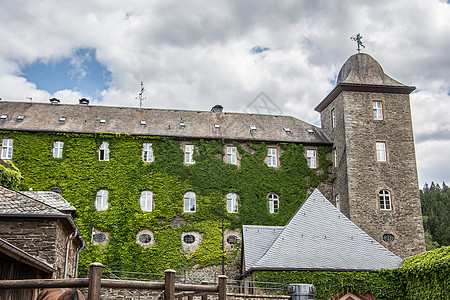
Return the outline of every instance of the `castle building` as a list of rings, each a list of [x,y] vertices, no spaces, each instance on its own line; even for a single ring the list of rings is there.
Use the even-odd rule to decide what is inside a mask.
[[[316,187],[350,220],[373,239],[402,258],[425,251],[409,100],[409,93],[415,89],[399,83],[385,75],[379,64],[367,54],[356,54],[345,63],[339,75],[337,86],[315,109],[321,113],[322,129],[293,117],[283,116],[225,112],[219,104],[209,111],[197,111],[95,106],[80,98],[80,105],[66,105],[53,98],[50,104],[0,101],[0,131],[2,135],[1,159],[12,161],[25,178],[20,186],[24,189],[58,190],[80,213],[78,224],[90,247],[81,253],[82,260],[97,259],[107,263],[117,262],[141,264],[150,269],[217,265],[221,263],[223,251],[229,249],[241,235],[242,225],[284,226]]]

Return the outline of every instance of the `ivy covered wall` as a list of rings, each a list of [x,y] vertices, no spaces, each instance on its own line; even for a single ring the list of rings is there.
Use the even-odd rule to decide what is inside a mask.
[[[220,264],[222,259],[222,239],[221,235],[222,219],[226,228],[237,229],[243,224],[274,225],[284,225],[306,198],[308,190],[330,180],[328,170],[332,163],[328,158],[331,147],[318,147],[318,168],[313,170],[308,167],[304,154],[304,148],[301,144],[283,143],[277,145],[282,151],[280,158],[281,167],[277,169],[268,167],[264,161],[267,154],[267,145],[263,143],[236,143],[240,158],[240,167],[224,163],[222,159],[225,144],[218,140],[193,140],[196,150],[194,157],[196,163],[188,166],[183,163],[184,154],[179,140],[161,137],[148,137],[101,133],[95,135],[46,133],[2,132],[4,136],[14,139],[14,149],[13,160],[24,176],[20,189],[49,190],[53,187],[60,187],[64,198],[76,207],[80,217],[76,221],[84,238],[88,241],[89,249],[81,252],[81,268],[96,260],[109,265],[121,264],[141,265],[149,272],[160,272],[168,268],[178,269],[197,264],[201,266]],[[187,255],[181,251],[181,232],[197,231],[203,234],[200,249]],[[139,202],[140,193],[144,190],[153,190],[155,205],[152,212],[142,212]],[[154,233],[156,245],[145,248],[136,243],[136,234],[143,229],[149,229]],[[197,209],[195,213],[183,213],[183,194],[191,190],[197,194]],[[109,191],[109,208],[105,211],[97,211],[94,204],[97,192],[101,188]],[[92,227],[109,233],[108,246],[93,245],[90,241]],[[227,213],[225,194],[233,192],[239,195],[239,210],[237,214]],[[155,159],[153,163],[144,163],[141,158],[143,142],[151,142]],[[269,214],[267,197],[268,193],[276,193],[280,199],[279,213]],[[109,141],[110,161],[98,161],[98,148],[103,141]],[[53,158],[52,151],[54,141],[64,141],[63,158]],[[172,226],[171,222],[177,216],[184,218],[182,226]]]

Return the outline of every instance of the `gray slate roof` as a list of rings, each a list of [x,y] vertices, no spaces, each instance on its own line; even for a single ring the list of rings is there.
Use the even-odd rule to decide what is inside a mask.
[[[243,226],[243,236],[245,267],[245,271],[260,270],[350,270],[365,271],[397,268],[402,264],[403,260],[388,250],[368,235],[347,218],[316,189],[308,198],[280,233],[280,227],[262,226]],[[267,249],[261,257],[261,249],[255,250],[259,247]],[[271,230],[274,232],[272,238],[267,238]]]
[[[105,132],[122,133],[135,135],[154,136],[165,136],[187,138],[198,138],[284,142],[297,142],[315,144],[330,144],[330,140],[320,128],[290,116],[282,116],[255,114],[200,111],[154,109],[144,109],[125,107],[114,107],[102,106],[11,102],[1,101],[0,106],[0,115],[7,115],[7,119],[0,119],[0,129],[7,130],[87,133]],[[59,122],[60,117],[65,117],[67,122]],[[181,120],[186,124],[184,128],[180,127]],[[256,127],[255,131],[249,130],[252,125]],[[284,127],[289,128],[291,132],[285,132]],[[215,129],[215,124],[219,125],[221,129]],[[147,125],[141,125],[141,121],[145,121]],[[17,118],[24,115],[23,119]],[[313,133],[307,132],[312,129]]]
[[[28,215],[32,216],[37,215],[56,216],[67,216],[57,209],[51,206],[30,197],[22,193],[11,190],[4,187],[0,186],[0,215]]]
[[[20,193],[27,195],[27,196],[35,199],[46,204],[63,212],[69,213],[76,212],[76,208],[73,206],[63,198],[60,194],[50,191],[24,191]]]

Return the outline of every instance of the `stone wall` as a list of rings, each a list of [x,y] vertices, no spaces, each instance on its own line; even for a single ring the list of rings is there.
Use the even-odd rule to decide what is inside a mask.
[[[338,154],[338,166],[334,171],[335,180],[333,186],[335,194],[340,193],[341,211],[363,230],[387,248],[403,258],[425,251],[424,233],[422,220],[411,117],[409,95],[386,93],[346,92],[341,93],[327,108],[322,111],[322,126],[334,141]],[[389,190],[391,194],[392,210],[381,210],[378,192],[384,189]],[[384,104],[384,120],[373,120],[372,111],[372,100],[382,100]],[[387,162],[378,162],[376,156],[376,141],[386,141],[387,153]],[[336,115],[336,127],[332,128],[331,123],[331,109],[335,109]],[[393,242],[385,242],[382,238],[384,234],[391,234],[395,237]]]

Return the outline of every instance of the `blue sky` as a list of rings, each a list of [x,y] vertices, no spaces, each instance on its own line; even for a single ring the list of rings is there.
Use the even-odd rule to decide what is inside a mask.
[[[314,124],[320,124],[320,115],[314,111],[315,106],[333,89],[339,69],[350,56],[356,53],[357,44],[349,38],[360,32],[366,47],[363,51],[376,59],[388,75],[402,83],[418,87],[411,95],[411,104],[420,184],[433,181],[450,183],[450,119],[448,115],[450,108],[450,28],[449,24],[450,6],[447,0],[312,1],[304,0],[293,1],[259,0],[233,1],[225,0],[165,1],[130,0],[126,3],[117,0],[63,1],[0,1],[0,98],[4,101],[22,101],[45,102],[54,97],[72,105],[84,96],[94,105],[127,106],[137,107],[141,80],[145,87],[143,107],[176,109],[209,110],[216,104],[221,104],[227,112],[244,112],[252,108],[252,102],[262,91],[284,115],[290,115]]]
[[[102,91],[107,89],[111,81],[111,74],[106,67],[99,62],[96,57],[96,49],[81,48],[74,51],[69,57],[56,58],[48,60],[38,59],[32,63],[25,66],[21,69],[22,75],[30,82],[36,84],[36,88],[53,93],[65,89],[78,91],[90,98],[100,100]]]

